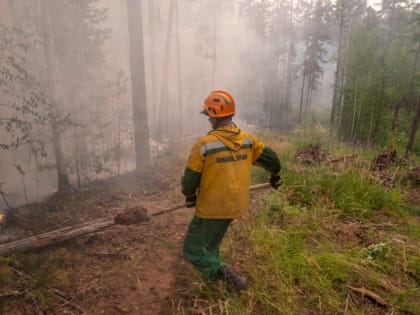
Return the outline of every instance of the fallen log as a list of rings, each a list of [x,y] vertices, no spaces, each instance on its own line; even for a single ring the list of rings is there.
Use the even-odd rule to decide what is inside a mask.
[[[67,227],[37,235],[0,245],[0,256],[7,256],[13,254],[21,253],[26,251],[40,248],[57,243],[65,241],[72,238],[100,230],[106,228],[115,224],[113,219],[99,219],[72,226]]]
[[[147,221],[151,217],[160,215],[184,208],[186,204],[181,204],[165,210],[157,211],[148,214],[146,209],[140,206],[134,207],[116,215],[114,218],[108,218],[98,219],[67,227],[58,229],[41,234],[3,244],[0,244],[0,257],[24,252],[45,247],[65,241],[73,238],[104,229],[117,224],[127,225],[136,224]],[[251,186],[249,190],[254,190],[262,188],[270,187],[270,183],[264,183]]]

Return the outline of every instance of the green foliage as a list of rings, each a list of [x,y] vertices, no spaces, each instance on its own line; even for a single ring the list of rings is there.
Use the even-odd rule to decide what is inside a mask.
[[[391,250],[389,244],[385,243],[386,242],[381,242],[381,243],[369,245],[365,250],[364,257],[366,260],[370,260],[370,261],[374,260],[383,259],[387,256],[388,256]]]
[[[407,269],[410,275],[411,275],[418,281],[420,281],[420,256],[412,256],[408,258],[407,265]]]
[[[237,222],[231,229],[222,249],[223,256],[231,263],[240,262],[233,267],[249,279],[250,285],[239,297],[226,294],[221,283],[208,285],[202,283],[200,288],[195,288],[206,305],[217,305],[220,301],[220,308],[231,314],[338,314],[342,313],[372,315],[380,313],[381,309],[348,288],[364,288],[376,293],[388,302],[391,309],[415,314],[419,307],[418,294],[420,243],[420,225],[411,205],[405,200],[405,187],[397,185],[393,188],[386,188],[371,180],[366,173],[375,152],[361,148],[354,149],[341,144],[324,145],[326,133],[302,129],[288,150],[281,153],[283,184],[278,191],[269,191],[264,197],[264,208],[255,212],[246,220]],[[293,154],[295,148],[312,143],[316,141],[333,156],[347,155],[351,152],[369,161],[352,166],[329,168],[328,164],[317,166],[306,166],[295,163]],[[267,175],[262,169],[254,168],[253,173],[253,182],[264,181]],[[272,147],[281,147],[273,135],[265,134]]]
[[[0,54],[2,58],[0,61],[0,131],[5,131],[7,135],[1,139],[0,146],[0,150],[5,150],[14,149],[22,145],[30,143],[34,151],[43,151],[43,143],[37,139],[37,129],[43,126],[48,125],[52,117],[50,105],[45,96],[41,84],[36,78],[36,74],[33,68],[28,65],[35,50],[37,37],[32,33],[0,25]]]
[[[325,168],[307,168],[304,173],[297,173],[286,169],[283,173],[284,183],[283,189],[288,197],[289,203],[299,205],[305,208],[312,208],[317,206],[330,204],[348,214],[358,216],[372,216],[376,210],[381,210],[385,208],[389,208],[395,210],[400,210],[402,199],[401,193],[397,188],[391,189],[385,189],[376,183],[372,183],[358,172],[350,170],[339,174],[336,174]]]
[[[16,255],[5,258],[0,258],[0,286],[6,293],[16,291],[20,294],[24,293],[21,299],[0,299],[0,311],[6,312],[15,303],[26,303],[31,306],[35,304],[44,309],[53,305],[56,301],[55,295],[52,288],[62,288],[69,282],[65,273],[58,271],[59,266],[63,266],[63,261],[61,257],[57,258],[53,258],[49,254],[44,253],[40,254],[34,254]]]
[[[378,144],[383,146],[392,145],[392,138],[395,133],[399,133],[403,136],[397,140],[403,140],[405,146],[415,113],[416,96],[419,91],[415,81],[418,74],[414,65],[418,62],[418,41],[414,36],[418,30],[416,24],[410,22],[412,12],[409,7],[395,6],[384,9],[384,19],[377,18],[376,12],[372,11],[352,27],[346,54],[346,83],[343,91],[344,95],[343,111],[339,135],[344,139],[356,143],[369,143]]]
[[[420,226],[416,224],[408,224],[406,228],[407,228],[407,232],[409,236],[415,239],[420,241]]]
[[[2,258],[0,258],[0,287],[5,287],[11,283],[12,282],[13,274],[10,268],[6,259]]]

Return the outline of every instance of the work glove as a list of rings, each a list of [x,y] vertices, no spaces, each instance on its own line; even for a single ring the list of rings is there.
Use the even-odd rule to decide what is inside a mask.
[[[186,196],[186,202],[185,207],[190,208],[195,207],[196,203],[197,196],[195,195],[189,195],[191,196]]]
[[[279,175],[271,175],[270,180],[270,184],[273,188],[277,190],[281,185],[282,183],[282,181]]]

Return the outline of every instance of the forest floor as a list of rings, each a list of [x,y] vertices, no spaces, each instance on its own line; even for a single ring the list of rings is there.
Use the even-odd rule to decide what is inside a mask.
[[[37,255],[46,254],[55,265],[54,278],[60,280],[57,289],[63,291],[69,300],[89,314],[171,314],[176,288],[176,275],[190,271],[182,256],[182,242],[189,222],[193,214],[193,209],[184,209],[154,217],[149,221],[135,225],[115,225],[100,231],[75,238],[36,252]],[[180,168],[169,165],[159,166],[159,172],[140,178],[131,173],[108,180],[96,183],[88,189],[63,196],[55,196],[44,202],[19,209],[9,215],[7,226],[2,232],[13,231],[22,237],[33,235],[99,218],[111,217],[124,210],[136,207],[144,207],[150,212],[167,209],[184,202],[180,189]],[[36,307],[45,310],[43,314],[81,314],[77,307],[50,302],[48,306],[40,305]],[[5,307],[6,314],[32,314],[34,305],[25,301],[20,302]],[[16,289],[12,280],[9,290]]]
[[[182,305],[194,305],[195,301],[184,301],[194,295],[185,294],[201,284],[192,282],[198,277],[193,269],[182,257],[182,243],[189,223],[193,215],[193,209],[182,208],[173,212],[152,217],[150,221],[134,225],[116,225],[39,250],[9,257],[6,261],[0,261],[0,293],[16,292],[5,299],[0,296],[0,314],[22,315],[31,314],[128,314],[143,315],[154,314],[189,314]],[[44,202],[20,208],[9,214],[8,224],[0,233],[15,232],[21,238],[100,218],[112,217],[125,210],[142,207],[152,212],[171,208],[184,202],[180,189],[180,181],[186,157],[159,160],[152,173],[140,178],[130,173],[94,183],[88,188],[64,195],[55,195]],[[265,191],[261,190],[251,193],[251,212],[262,208],[262,195]],[[11,261],[17,270],[32,277],[27,279],[20,274],[13,274],[8,278],[3,274],[5,262],[10,266]],[[416,205],[420,200],[420,189],[412,189],[411,198]],[[51,288],[57,289],[63,293],[61,299]]]
[[[117,314],[174,314],[177,304],[178,291],[189,285],[183,275],[194,272],[191,266],[182,257],[182,244],[189,222],[194,214],[193,209],[182,208],[173,212],[152,217],[149,221],[133,225],[116,225],[39,250],[15,256],[21,265],[18,269],[31,276],[34,283],[27,283],[23,288],[15,274],[13,281],[6,281],[1,293],[18,292],[13,303],[0,303],[0,314],[83,314],[104,314],[108,315]],[[173,164],[159,165],[154,173],[139,178],[132,173],[97,182],[84,190],[64,195],[55,195],[44,202],[17,209],[8,215],[7,226],[0,232],[5,235],[12,233],[22,238],[100,218],[111,217],[128,210],[143,207],[150,213],[183,204],[184,199],[180,191],[180,179],[183,166],[181,162],[175,168]],[[45,285],[44,290],[55,288],[65,293],[66,302],[46,293],[46,299],[27,299],[42,292],[41,285]],[[26,298],[18,297],[23,290]]]

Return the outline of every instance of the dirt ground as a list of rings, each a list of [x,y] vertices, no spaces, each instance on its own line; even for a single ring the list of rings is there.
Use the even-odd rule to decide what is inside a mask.
[[[36,253],[48,252],[51,256],[61,259],[62,264],[56,273],[64,275],[63,286],[59,288],[72,303],[55,303],[41,314],[81,314],[83,309],[84,314],[172,314],[172,305],[177,304],[174,299],[176,291],[176,275],[192,271],[182,257],[182,242],[189,222],[193,215],[193,209],[182,208],[170,213],[154,216],[148,221],[133,225],[117,224],[105,229],[82,236],[36,251]],[[149,213],[171,208],[175,205],[182,205],[184,200],[180,191],[180,174],[166,175],[163,181],[150,176],[140,179],[131,174],[94,184],[90,189],[69,194],[65,196],[55,196],[43,203],[16,210],[9,215],[7,225],[1,233],[13,231],[20,238],[103,217],[112,217],[125,210],[141,207],[147,209]],[[8,310],[7,314],[33,314],[33,309],[17,302],[16,310]]]

